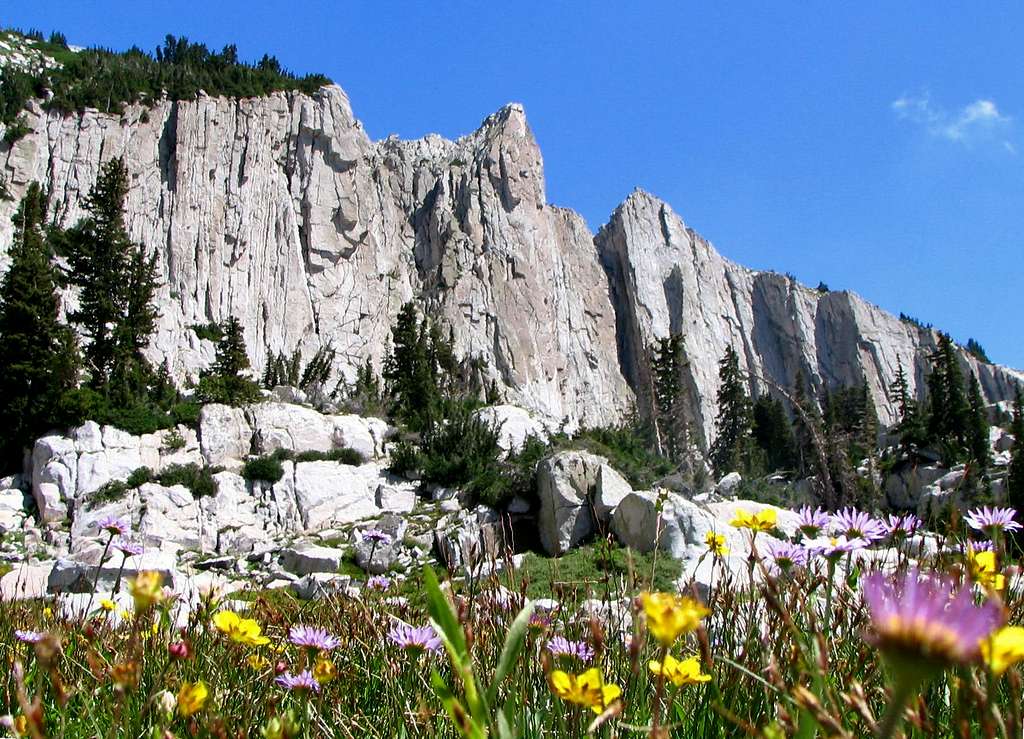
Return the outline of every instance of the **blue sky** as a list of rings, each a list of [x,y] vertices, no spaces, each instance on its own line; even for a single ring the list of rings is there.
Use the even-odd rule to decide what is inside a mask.
[[[237,1],[6,0],[0,14],[2,24],[63,30],[73,44],[153,48],[170,32],[218,47],[233,41],[247,60],[269,51],[294,71],[322,71],[343,87],[372,137],[466,134],[505,102],[522,101],[545,157],[548,201],[580,211],[595,230],[637,185],[662,198],[727,256],[748,266],[795,273],[803,282],[853,290],[891,311],[907,313],[949,331],[961,342],[974,336],[997,362],[1024,367],[1024,89],[1020,52],[1024,29],[1022,3],[862,2],[858,3],[550,2],[303,2]]]

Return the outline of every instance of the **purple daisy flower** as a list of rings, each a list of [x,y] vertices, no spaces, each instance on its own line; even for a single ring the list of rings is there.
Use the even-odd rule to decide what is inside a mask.
[[[798,528],[805,536],[812,537],[818,536],[828,525],[830,521],[829,515],[820,507],[812,510],[809,506],[805,505],[798,511]]]
[[[128,523],[122,519],[112,516],[105,516],[95,523],[97,527],[100,531],[105,531],[113,535],[125,536],[130,531],[130,527]]]
[[[296,674],[286,672],[275,678],[275,683],[284,688],[291,691],[302,690],[306,690],[319,693],[321,686],[308,669]]]
[[[436,651],[442,646],[442,642],[431,626],[414,627],[408,624],[397,622],[388,633],[389,638],[397,645],[402,648],[413,652]]]
[[[123,553],[125,557],[142,555],[144,548],[141,543],[126,540],[120,540],[113,543],[112,547]]]
[[[955,593],[951,580],[939,576],[921,575],[916,568],[893,580],[887,580],[880,572],[873,573],[864,579],[863,596],[870,613],[873,629],[870,639],[883,652],[900,658],[915,657],[940,668],[953,664],[970,662],[978,655],[980,642],[990,635],[1001,623],[1001,607],[993,600],[976,607],[971,587],[962,587]]]
[[[994,543],[989,540],[967,540],[963,549],[964,553],[971,551],[975,552],[986,551],[994,551]]]
[[[1014,520],[1016,512],[1013,508],[990,508],[986,506],[966,513],[965,520],[974,530],[987,531],[1000,530],[1010,532],[1020,530],[1023,526]]]
[[[923,525],[922,521],[914,514],[906,514],[901,516],[890,514],[884,522],[888,536],[895,538],[909,536],[917,532]]]
[[[782,571],[787,572],[796,567],[806,567],[811,553],[806,547],[786,542],[771,542],[768,551],[768,557],[772,563]]]
[[[363,532],[361,537],[365,540],[370,541],[376,544],[390,544],[393,538],[388,534],[378,529],[370,529]]]
[[[809,555],[820,556],[833,561],[840,558],[847,553],[868,547],[870,542],[862,538],[849,538],[844,535],[836,537],[821,537],[804,542],[803,546],[807,550]]]
[[[832,516],[831,524],[836,532],[845,536],[850,539],[863,539],[870,543],[884,538],[889,534],[886,525],[866,512],[860,511],[851,506],[843,509]]]
[[[544,630],[550,627],[553,621],[552,616],[548,613],[536,610],[531,613],[528,626],[532,630]]]
[[[370,589],[383,591],[388,589],[391,585],[391,581],[388,577],[381,575],[370,577],[367,581],[367,587]]]
[[[332,635],[322,628],[302,625],[292,626],[289,632],[289,639],[291,643],[297,646],[320,650],[330,650],[340,646],[340,641],[336,636]]]
[[[26,643],[35,644],[42,640],[46,636],[43,633],[30,630],[15,630],[14,635],[20,641]]]
[[[572,641],[560,636],[555,636],[549,640],[546,646],[547,650],[555,657],[565,657],[574,658],[584,663],[589,663],[594,657],[594,649],[584,641]]]

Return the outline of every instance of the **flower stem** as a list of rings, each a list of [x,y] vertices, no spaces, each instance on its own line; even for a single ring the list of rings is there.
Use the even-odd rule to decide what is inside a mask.
[[[900,723],[905,707],[916,692],[919,683],[917,679],[903,678],[896,681],[888,707],[876,735],[876,739],[891,739]]]

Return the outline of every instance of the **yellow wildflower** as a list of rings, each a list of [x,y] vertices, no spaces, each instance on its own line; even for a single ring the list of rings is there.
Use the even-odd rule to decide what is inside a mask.
[[[967,562],[972,580],[985,588],[1001,591],[1005,588],[1005,578],[999,571],[996,560],[996,554],[992,551],[975,551],[969,547],[968,551]]]
[[[558,670],[553,671],[550,675],[550,683],[552,690],[559,698],[573,703],[591,708],[594,712],[600,714],[614,701],[621,695],[621,690],[618,685],[604,683],[599,668],[592,668],[577,676]]]
[[[723,557],[727,555],[729,551],[729,547],[725,545],[725,536],[709,530],[705,539],[709,552],[715,556],[719,557]]]
[[[767,508],[757,513],[751,513],[742,509],[737,509],[734,517],[730,524],[732,527],[750,529],[753,533],[770,531],[775,528],[777,521],[777,513],[775,509],[771,508]]]
[[[261,635],[261,628],[255,620],[241,618],[234,611],[226,610],[217,613],[213,618],[214,626],[220,631],[225,634],[233,641],[252,646],[260,646],[269,643],[269,638]]]
[[[184,682],[181,687],[177,696],[177,710],[182,716],[187,717],[192,715],[202,709],[208,697],[208,688],[202,680],[195,683]]]
[[[133,689],[137,686],[140,676],[140,669],[138,663],[131,661],[126,661],[112,666],[110,672],[111,678],[115,686],[123,690],[129,690]]]
[[[145,610],[160,602],[163,598],[162,577],[161,573],[154,571],[142,571],[133,580],[129,581],[129,590],[134,598],[136,610]]]
[[[316,661],[313,671],[313,677],[322,685],[333,680],[337,677],[337,670],[335,665],[329,658],[321,656]]]
[[[663,646],[667,647],[674,643],[681,634],[692,632],[699,627],[701,618],[709,614],[709,610],[700,603],[692,598],[665,593],[645,593],[640,596],[646,619],[647,629]]]
[[[681,661],[677,660],[669,654],[666,654],[662,662],[654,661],[649,662],[649,670],[656,675],[662,675],[677,686],[703,683],[711,680],[711,676],[701,672],[700,662],[698,656],[691,656]]]
[[[261,671],[267,668],[270,664],[269,659],[259,654],[252,654],[247,657],[246,661],[250,668],[256,671]]]
[[[981,654],[986,663],[995,675],[1001,675],[1011,666],[1024,659],[1024,627],[1016,626],[1008,626],[1000,629],[980,643]]]
[[[102,598],[99,602],[100,607],[103,611],[110,612],[114,611],[117,607],[115,602],[108,598]]]
[[[49,605],[43,608],[43,614],[44,618],[48,619],[52,619],[54,614],[52,609]]]
[[[13,729],[18,736],[23,736],[27,735],[29,730],[28,723],[28,718],[23,714],[19,714],[14,720],[13,725]]]

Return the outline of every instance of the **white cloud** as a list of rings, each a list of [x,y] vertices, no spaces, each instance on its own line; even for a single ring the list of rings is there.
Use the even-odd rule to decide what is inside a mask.
[[[964,106],[957,111],[951,112],[933,103],[927,93],[919,96],[902,96],[890,105],[898,118],[920,125],[932,136],[967,145],[983,141],[999,141],[1005,150],[1012,154],[1016,154],[1016,147],[1006,137],[1013,122],[1011,117],[1000,112],[995,102],[987,99],[978,99]]]

